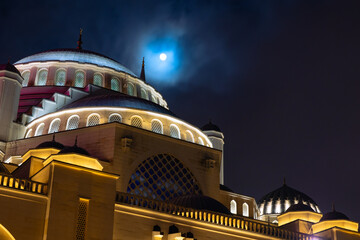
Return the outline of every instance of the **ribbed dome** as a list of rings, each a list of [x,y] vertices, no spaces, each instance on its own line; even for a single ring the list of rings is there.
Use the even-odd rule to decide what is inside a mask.
[[[316,212],[320,212],[318,206],[314,200],[307,195],[299,191],[288,186],[284,182],[283,186],[267,194],[261,198],[258,202],[258,206],[263,215],[268,214],[280,214],[284,213],[287,209],[285,208],[295,204],[301,199]]]
[[[214,124],[210,121],[210,122],[206,124],[202,127],[201,128],[202,131],[214,131],[221,132],[220,128],[216,125]]]
[[[172,116],[176,116],[171,111],[161,106],[150,101],[120,93],[119,92],[109,91],[104,89],[95,93],[91,95],[80,99],[62,108],[61,110],[85,107],[121,107],[137,109],[150,111],[160,113],[166,114]]]
[[[323,216],[320,220],[320,221],[333,220],[349,220],[349,218],[344,214],[340,212],[338,212],[334,210],[331,212],[329,212],[323,215]]]
[[[133,72],[122,65],[116,61],[110,58],[100,54],[91,51],[74,49],[54,49],[56,50],[51,50],[43,52],[38,53],[24,58],[16,62],[15,64],[23,64],[33,62],[61,61],[62,62],[74,62],[91,64],[96,65],[102,67],[107,67],[119,71],[127,73],[131,75],[136,76]]]
[[[171,203],[179,206],[201,210],[206,210],[221,213],[227,214],[231,214],[227,208],[222,204],[216,200],[210,197],[202,195],[188,195],[184,196],[181,196],[174,199],[170,201]]]
[[[307,211],[314,212],[314,211],[310,206],[306,205],[301,202],[297,203],[299,204],[295,204],[289,207],[286,211],[287,212],[292,212],[303,211]]]

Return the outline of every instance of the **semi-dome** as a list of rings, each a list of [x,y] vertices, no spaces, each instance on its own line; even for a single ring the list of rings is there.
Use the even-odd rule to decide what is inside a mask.
[[[301,200],[300,202],[291,206],[285,211],[286,213],[289,212],[308,211],[313,212],[315,211],[308,205],[303,204],[303,203]]]
[[[99,91],[93,94],[86,97],[80,99],[74,102],[63,107],[61,110],[77,108],[88,107],[120,107],[137,109],[150,111],[165,114],[172,116],[177,116],[169,110],[157,104],[147,100],[140,98],[127,95],[119,92],[109,91],[105,89],[103,91]]]
[[[320,220],[320,221],[333,220],[349,220],[349,218],[344,214],[340,212],[338,212],[334,210],[331,212],[329,212],[323,215],[323,216]]]
[[[283,186],[267,194],[261,198],[258,202],[258,206],[262,215],[274,214],[278,215],[283,213],[291,206],[298,203],[300,199],[314,211],[320,213],[318,206],[314,200],[307,195],[295,189],[288,186],[284,183]]]
[[[222,204],[216,200],[210,197],[203,195],[184,195],[186,196],[181,196],[171,200],[170,202],[173,204],[184,207],[189,208],[191,208],[199,210],[206,210],[214,212],[222,213],[227,214],[231,214],[229,210]]]
[[[61,61],[59,62],[73,62],[90,64],[97,65],[97,66],[110,68],[119,71],[124,72],[136,77],[136,74],[119,63],[117,61],[103,55],[90,51],[86,50],[72,49],[56,49],[38,53],[24,58],[16,62],[15,64],[24,64],[34,62]]]
[[[60,143],[55,141],[56,140],[54,140],[50,141],[44,142],[40,144],[36,147],[37,149],[46,148],[53,148],[61,150],[64,149],[64,145]]]

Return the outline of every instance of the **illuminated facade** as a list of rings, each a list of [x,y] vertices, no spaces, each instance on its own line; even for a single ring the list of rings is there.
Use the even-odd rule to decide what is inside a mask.
[[[160,93],[145,81],[144,63],[139,78],[131,71],[114,60],[93,52],[82,50],[81,43],[77,49],[60,49],[39,53],[22,59],[14,64],[5,64],[0,66],[0,122],[2,127],[0,131],[0,205],[5,206],[0,217],[0,239],[7,239],[182,239],[360,239],[358,225],[337,212],[322,215],[319,208],[311,198],[285,185],[267,195],[257,203],[254,198],[235,193],[223,185],[223,154],[224,136],[216,125],[209,123],[201,129],[184,121],[169,110],[167,103]]]

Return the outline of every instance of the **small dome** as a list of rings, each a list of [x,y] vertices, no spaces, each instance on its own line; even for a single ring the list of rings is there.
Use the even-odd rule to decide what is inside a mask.
[[[43,52],[38,53],[24,58],[16,62],[15,64],[24,64],[34,62],[61,61],[59,62],[74,62],[90,64],[97,65],[97,66],[110,68],[119,71],[124,72],[136,77],[136,75],[131,71],[116,61],[110,58],[100,54],[90,51],[86,50],[72,49],[54,49],[56,50],[51,50]]]
[[[210,197],[202,195],[188,195],[184,196],[181,196],[174,199],[169,202],[171,203],[180,206],[188,208],[191,208],[201,210],[206,210],[221,213],[227,214],[231,214],[227,208],[222,204],[216,200]]]
[[[216,125],[214,124],[210,121],[210,122],[204,125],[201,129],[203,131],[214,131],[221,132],[220,128]]]
[[[286,213],[289,212],[306,211],[314,212],[314,211],[310,206],[306,205],[301,202],[297,203],[299,204],[295,204],[291,206],[285,211]]]
[[[258,202],[258,206],[263,215],[270,214],[276,214],[278,215],[283,213],[287,210],[285,206],[291,206],[297,203],[300,199],[313,209],[316,212],[320,212],[318,206],[314,200],[304,193],[301,192],[288,186],[284,182],[283,186],[267,194],[261,198]]]
[[[17,68],[13,65],[9,63],[5,64],[0,64],[0,70],[4,70],[12,72],[20,75],[20,73]]]
[[[57,143],[54,139],[51,141],[44,142],[40,144],[36,147],[37,149],[44,148],[53,148],[61,150],[64,149],[64,145],[58,142]]]
[[[68,146],[66,147],[57,154],[64,154],[73,153],[89,156],[91,155],[84,149],[79,147],[75,144],[74,146]]]
[[[320,220],[320,221],[333,220],[349,220],[349,218],[344,214],[340,212],[338,212],[334,210],[331,212],[329,212],[323,215],[323,216]]]

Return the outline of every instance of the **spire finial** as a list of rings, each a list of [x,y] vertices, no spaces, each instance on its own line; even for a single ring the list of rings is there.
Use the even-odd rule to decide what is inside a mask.
[[[82,34],[83,30],[84,29],[80,28],[79,38],[77,42],[77,48],[78,50],[82,50],[82,42],[83,44],[82,39]]]
[[[75,140],[74,147],[77,147],[77,140],[78,136],[76,136]]]
[[[55,142],[55,134],[53,134],[53,138],[52,141]]]
[[[140,75],[140,79],[144,81],[145,82],[146,82],[145,77],[145,69],[144,58],[143,56],[142,66]]]

